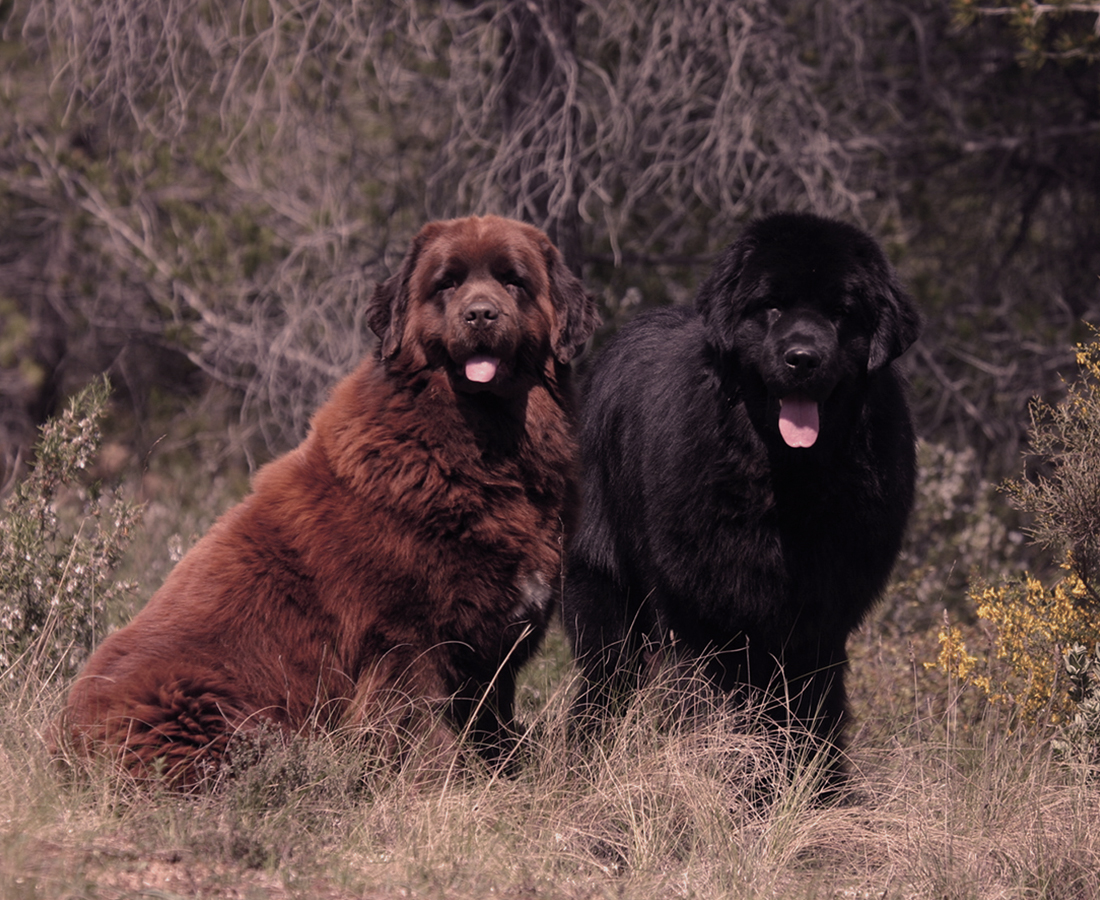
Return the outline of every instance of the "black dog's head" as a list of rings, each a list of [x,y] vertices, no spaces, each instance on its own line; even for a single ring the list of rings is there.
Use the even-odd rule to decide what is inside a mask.
[[[707,323],[709,340],[734,366],[744,391],[758,393],[766,411],[762,414],[789,447],[811,447],[827,424],[830,410],[864,386],[868,375],[886,367],[916,340],[921,326],[919,316],[877,243],[863,231],[844,223],[806,214],[778,214],[753,222],[725,252],[697,295],[696,306]]]

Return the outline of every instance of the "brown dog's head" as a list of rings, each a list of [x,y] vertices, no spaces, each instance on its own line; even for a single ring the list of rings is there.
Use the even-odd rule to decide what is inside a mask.
[[[600,322],[594,305],[577,278],[567,270],[559,252],[542,232],[524,223],[492,216],[430,222],[417,234],[398,273],[376,287],[368,312],[368,323],[380,339],[380,355],[395,370],[410,372],[442,367],[452,375],[456,388],[466,391],[486,390],[504,394],[523,388],[542,373],[551,357],[562,364],[571,360]]]

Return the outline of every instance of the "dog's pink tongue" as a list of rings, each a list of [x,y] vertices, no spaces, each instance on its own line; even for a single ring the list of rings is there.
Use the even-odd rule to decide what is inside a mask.
[[[465,376],[470,382],[487,383],[494,379],[500,359],[484,355],[476,355],[467,360],[465,367]]]
[[[779,420],[779,428],[784,441],[793,448],[807,448],[815,444],[819,431],[819,416],[817,403],[801,395],[792,395],[782,399]]]

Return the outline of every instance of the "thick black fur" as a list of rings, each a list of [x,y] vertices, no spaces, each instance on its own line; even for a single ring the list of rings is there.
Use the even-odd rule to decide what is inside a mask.
[[[802,724],[833,747],[833,776],[842,776],[843,729],[847,715],[846,640],[886,586],[913,500],[915,469],[914,435],[902,383],[892,363],[919,335],[919,316],[874,239],[853,226],[809,215],[781,214],[756,221],[729,247],[699,291],[694,309],[667,308],[641,315],[615,337],[593,367],[583,419],[584,497],[582,522],[569,551],[563,616],[585,679],[574,711],[579,715],[602,711],[635,685],[650,650],[698,659],[712,653],[706,671],[724,692],[747,686],[780,699],[771,709],[776,721]],[[778,427],[780,399],[793,393],[818,401],[821,428],[813,446],[795,449],[785,444]]]

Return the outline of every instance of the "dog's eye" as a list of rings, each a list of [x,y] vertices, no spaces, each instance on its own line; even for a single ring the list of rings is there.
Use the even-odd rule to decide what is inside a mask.
[[[516,273],[508,273],[499,277],[500,283],[506,287],[527,291],[527,285],[524,279]]]
[[[773,299],[767,297],[763,297],[748,307],[750,315],[763,317],[773,322],[781,313],[780,304]]]
[[[851,319],[857,317],[860,312],[860,307],[855,298],[849,297],[844,297],[836,306],[833,311],[833,318],[840,320]]]
[[[458,286],[458,279],[452,275],[446,275],[439,279],[435,285],[435,292],[440,293]]]

